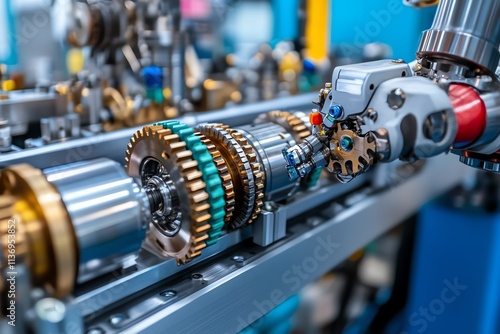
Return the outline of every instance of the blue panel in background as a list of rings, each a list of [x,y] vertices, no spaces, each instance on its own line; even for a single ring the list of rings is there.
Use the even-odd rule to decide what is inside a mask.
[[[15,65],[17,62],[16,42],[13,17],[11,5],[11,0],[7,0],[5,1],[0,1],[0,63],[11,65]]]
[[[400,325],[406,334],[435,333],[473,333],[480,334],[499,333],[500,287],[500,213],[476,213],[446,207],[437,203],[431,203],[423,208],[419,219],[409,299],[405,314]]]
[[[272,0],[273,18],[273,41],[294,40],[298,35],[298,27],[299,21],[298,12],[299,0]]]
[[[342,54],[351,58],[357,58],[361,57],[364,44],[374,42],[381,42],[392,46],[394,58],[402,58],[407,61],[415,60],[415,54],[420,38],[421,32],[431,27],[436,7],[420,9],[414,9],[403,5],[402,0],[386,0],[382,1],[364,0],[353,0],[349,1],[331,0],[331,42],[333,48],[340,49]]]

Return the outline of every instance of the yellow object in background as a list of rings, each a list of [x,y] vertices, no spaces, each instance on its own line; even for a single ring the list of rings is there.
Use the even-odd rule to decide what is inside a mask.
[[[82,50],[77,48],[73,48],[68,51],[67,56],[67,68],[69,73],[71,74],[75,74],[83,70],[84,66],[84,58]]]
[[[305,33],[306,41],[306,50],[305,57],[313,61],[320,62],[324,60],[328,57],[329,47],[329,33],[330,29],[329,20],[329,0],[308,0],[306,8],[306,29]]]
[[[9,79],[2,82],[2,89],[5,91],[12,91],[16,89],[16,84],[14,80]]]

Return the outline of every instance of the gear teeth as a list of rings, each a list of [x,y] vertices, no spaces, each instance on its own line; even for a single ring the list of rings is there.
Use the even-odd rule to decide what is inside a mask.
[[[148,237],[153,239],[152,243],[161,248],[163,252],[175,258],[178,264],[184,264],[192,260],[191,258],[198,256],[207,245],[208,233],[210,226],[209,222],[211,217],[209,212],[210,206],[208,202],[209,196],[205,190],[207,186],[202,179],[202,175],[198,170],[198,162],[193,159],[193,153],[187,149],[186,143],[182,141],[179,135],[172,133],[171,130],[160,125],[154,125],[145,127],[136,132],[130,142],[126,154],[127,171],[132,161],[131,157],[136,145],[143,141],[150,141],[159,143],[163,147],[162,158],[172,160],[179,171],[181,176],[184,180],[184,184],[189,202],[189,212],[182,212],[182,224],[190,224],[190,230],[191,236],[186,247],[181,252],[172,252],[168,249],[159,241],[155,235],[150,233]]]
[[[222,181],[222,186],[224,191],[225,207],[225,213],[224,222],[227,223],[231,218],[233,214],[235,202],[234,197],[235,196],[233,183],[226,164],[220,153],[210,139],[209,139],[199,132],[194,133],[200,138],[201,142],[205,144],[208,150],[211,155],[217,169],[220,177]]]
[[[214,124],[202,124],[195,129],[202,134],[213,143],[221,155],[227,166],[233,184],[234,200],[234,209],[231,215],[226,215],[226,224],[232,228],[238,228],[243,226],[251,219],[255,203],[255,184],[251,165],[241,145],[227,132],[230,130],[228,126],[218,123]]]
[[[198,161],[198,167],[208,192],[210,208],[210,223],[211,227],[208,233],[209,237],[206,242],[208,247],[216,243],[224,225],[224,219],[226,215],[225,210],[224,192],[221,179],[214,163],[211,155],[206,145],[202,143],[199,137],[194,135],[194,130],[186,125],[177,121],[165,121],[157,124],[169,129],[183,140],[186,146],[191,152],[194,160]]]
[[[262,172],[261,165],[257,160],[257,155],[252,145],[249,145],[247,140],[241,133],[236,130],[227,128],[227,131],[231,136],[239,142],[243,149],[247,158],[250,163],[253,176],[254,180],[254,187],[255,197],[254,201],[253,210],[251,214],[251,218],[246,222],[247,225],[251,224],[257,217],[260,213],[263,205],[264,190],[265,174]]]

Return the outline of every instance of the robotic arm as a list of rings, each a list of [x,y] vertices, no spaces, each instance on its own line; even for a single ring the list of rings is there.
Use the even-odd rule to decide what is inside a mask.
[[[500,148],[500,83],[495,73],[499,62],[500,28],[496,20],[500,15],[500,1],[442,0],[439,5],[433,25],[430,30],[423,32],[416,61],[408,65],[403,60],[386,60],[336,67],[331,80],[319,93],[318,109],[313,110],[310,117],[313,134],[302,143],[283,152],[291,179],[303,177],[313,170],[325,166],[343,183],[368,170],[375,162],[390,162],[398,159],[409,161],[431,157],[450,150],[460,156],[460,161],[472,166],[496,172],[500,171],[500,156],[497,152]]]

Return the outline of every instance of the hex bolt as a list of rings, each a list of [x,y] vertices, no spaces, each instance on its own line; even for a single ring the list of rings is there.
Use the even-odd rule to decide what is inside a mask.
[[[54,298],[44,298],[36,303],[35,308],[35,312],[38,317],[42,320],[52,323],[56,324],[61,322],[64,318],[66,313],[66,309],[64,303]]]
[[[394,89],[388,94],[387,99],[387,103],[390,108],[395,110],[399,109],[404,105],[406,98],[406,94],[401,88],[398,88]]]
[[[406,62],[402,59],[395,59],[390,61],[393,63],[400,64],[404,63]]]
[[[340,148],[345,152],[351,152],[354,147],[354,143],[353,139],[349,136],[345,135],[343,135],[340,140],[339,143]]]
[[[105,332],[102,328],[98,327],[91,327],[93,328],[89,328],[86,332],[86,334],[104,334]]]
[[[245,260],[246,259],[242,256],[241,256],[237,255],[239,256],[234,256],[233,259],[233,261],[240,263],[244,262]]]
[[[368,118],[374,122],[376,122],[376,121],[378,117],[378,112],[371,108],[369,109],[368,110]]]

